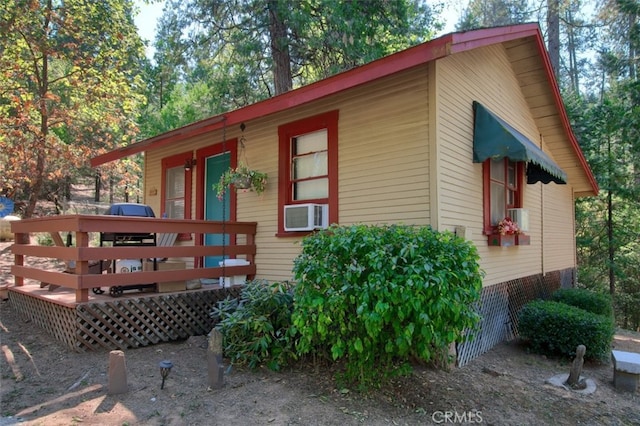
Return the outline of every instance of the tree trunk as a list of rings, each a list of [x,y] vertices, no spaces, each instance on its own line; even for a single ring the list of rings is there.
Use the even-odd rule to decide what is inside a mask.
[[[573,24],[573,15],[570,9],[567,13],[567,24],[566,26],[568,38],[568,45],[567,47],[569,59],[569,73],[571,85],[572,88],[575,93],[579,93],[579,76],[578,63],[576,51],[576,41],[575,30]]]
[[[551,64],[557,81],[559,81],[559,66],[560,30],[559,9],[558,0],[547,0],[547,14],[548,36],[548,48]]]
[[[66,201],[71,201],[71,185],[72,185],[70,176],[66,176],[64,182],[64,197]]]
[[[99,172],[96,172],[94,186],[94,201],[96,202],[100,202],[101,181],[101,176]]]
[[[284,93],[292,89],[292,76],[287,29],[279,14],[277,0],[268,0],[270,41],[274,70],[274,80],[275,96]]]
[[[608,269],[610,293],[613,297],[615,293],[615,270],[614,266],[615,262],[615,253],[613,229],[613,206],[612,197],[613,175],[613,163],[611,141],[611,136],[609,136],[607,140],[608,162],[608,180],[607,209],[607,232],[608,254]]]
[[[629,77],[632,81],[636,79],[636,64],[637,50],[636,48],[637,44],[637,40],[630,34],[629,39]],[[629,14],[629,21],[628,25],[630,33],[633,31],[637,24],[637,16],[634,14]]]
[[[29,218],[33,216],[44,185],[44,173],[46,161],[45,155],[46,149],[48,130],[48,108],[46,100],[48,89],[48,55],[45,53],[39,61],[34,61],[34,74],[39,78],[38,85],[38,111],[40,115],[40,126],[39,133],[36,137],[36,144],[40,147],[36,150],[36,175],[32,177],[28,201],[25,211],[24,218]],[[47,1],[47,12],[43,24],[43,30],[47,31],[50,21],[50,14],[52,10],[52,1]]]
[[[114,202],[114,180],[113,176],[110,176],[109,179],[109,204],[113,204]]]

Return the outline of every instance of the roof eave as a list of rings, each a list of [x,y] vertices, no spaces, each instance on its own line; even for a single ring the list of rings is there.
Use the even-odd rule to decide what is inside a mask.
[[[540,33],[536,39],[536,44],[546,72],[549,83],[551,87],[554,100],[563,129],[580,164],[587,178],[591,191],[590,195],[595,196],[599,194],[599,186],[573,132],[555,76],[548,53],[544,45],[542,36]],[[587,191],[582,191],[580,196],[587,196]]]
[[[217,129],[262,117],[302,105],[414,67],[450,54],[448,47],[451,43],[452,33],[429,42],[405,50],[364,65],[268,99],[247,106],[224,114],[214,116],[106,153],[91,159],[91,166],[94,167],[151,149],[155,149],[190,137]]]
[[[91,159],[91,166],[94,167],[148,150],[159,148],[194,136],[262,117],[306,104],[355,87],[429,62],[455,53],[525,37],[533,36],[536,40],[539,53],[544,62],[545,70],[566,135],[587,177],[594,195],[599,192],[599,188],[573,133],[554,75],[538,24],[532,23],[460,32],[449,34],[317,82],[239,109],[227,113],[214,116],[106,153]]]

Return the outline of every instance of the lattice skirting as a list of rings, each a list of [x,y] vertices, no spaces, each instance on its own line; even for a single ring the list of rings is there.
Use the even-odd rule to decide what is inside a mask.
[[[239,297],[240,287],[233,287],[229,289],[221,289],[197,291],[112,300],[79,304],[75,307],[68,307],[22,293],[10,292],[10,303],[20,314],[48,332],[56,339],[75,351],[127,349],[187,338],[194,335],[201,335],[209,333],[215,324],[208,314],[218,301],[230,296]]]
[[[547,299],[551,293],[559,288],[571,287],[575,281],[575,269],[571,268],[564,270],[521,278],[483,288],[480,300],[476,308],[480,314],[482,319],[478,330],[474,333],[475,337],[471,341],[457,344],[457,365],[462,366],[478,356],[486,352],[499,343],[506,340],[510,340],[518,336],[517,313],[527,303],[535,299]]]

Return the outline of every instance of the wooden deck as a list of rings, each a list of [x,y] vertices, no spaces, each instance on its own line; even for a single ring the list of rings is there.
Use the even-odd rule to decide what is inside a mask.
[[[240,287],[221,288],[218,284],[203,285],[200,289],[170,292],[156,292],[186,287],[173,285],[185,282],[217,282],[218,277],[245,276],[252,280],[256,273],[255,222],[225,222],[100,215],[66,215],[13,221],[11,225],[16,240],[11,249],[15,260],[10,272],[14,275],[14,285],[7,288],[11,305],[26,319],[47,331],[74,351],[127,349],[209,333],[215,324],[209,313],[219,300],[240,295]],[[111,273],[93,265],[113,264],[119,259],[138,259],[145,260],[168,258],[194,267],[162,268],[156,263],[153,267],[130,273]],[[191,235],[189,244],[158,245],[156,236],[165,234]],[[247,261],[238,266],[204,266],[207,257],[220,258],[242,258]],[[33,245],[29,236],[35,233],[49,233],[56,246]],[[206,234],[226,234],[228,243],[219,246],[203,245]],[[152,243],[136,244],[135,237],[150,234]],[[61,241],[65,233],[72,236],[73,245],[68,247]],[[91,235],[100,234],[100,247],[92,242]],[[104,236],[111,236],[111,244],[103,245]],[[96,294],[93,289],[102,288],[105,294]],[[110,294],[114,289],[123,291]],[[56,263],[60,268],[51,268]]]
[[[221,288],[218,284],[204,285],[199,289],[167,293],[160,293],[136,290],[126,291],[119,297],[113,297],[106,293],[98,295],[92,293],[88,302],[79,303],[75,302],[75,292],[70,289],[61,288],[51,291],[36,284],[30,284],[19,287],[10,287],[8,292],[10,304],[22,317],[45,330],[58,340],[74,351],[80,352],[84,351],[124,349],[140,347],[165,342],[185,339],[194,335],[203,335],[209,333],[215,324],[209,313],[218,301],[230,297],[238,297],[242,287]]]
[[[199,220],[187,220],[98,215],[66,215],[15,221],[10,224],[15,237],[15,244],[11,247],[15,258],[11,271],[15,278],[15,285],[19,287],[30,279],[74,290],[76,303],[88,302],[90,290],[98,287],[131,286],[147,283],[162,283],[225,276],[245,275],[253,278],[257,272],[254,257],[256,252],[255,237],[257,224],[253,222],[222,222]],[[137,272],[133,274],[108,274],[92,273],[91,266],[97,262],[110,262],[120,259],[150,259],[155,258],[192,259],[196,267],[182,270],[156,270]],[[140,233],[154,235],[169,233],[193,235],[192,243],[188,245],[160,246],[153,244],[127,244]],[[45,270],[28,265],[27,258],[48,258],[75,265],[71,272]],[[243,257],[250,263],[246,266],[203,267],[203,259],[210,256],[224,258]],[[37,232],[50,234],[56,243],[53,247],[22,243],[29,240],[26,236]],[[227,234],[229,242],[225,245],[202,245],[206,234]],[[91,246],[90,233],[113,236],[111,246]],[[75,245],[69,247],[61,246],[61,233],[74,234]],[[121,238],[121,244],[114,243]]]

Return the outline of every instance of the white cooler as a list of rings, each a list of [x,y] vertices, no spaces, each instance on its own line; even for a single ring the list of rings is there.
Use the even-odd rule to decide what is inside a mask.
[[[220,279],[220,283],[221,283],[223,287],[230,287],[234,285],[243,285],[246,283],[247,277],[246,275],[234,275],[236,276],[226,277],[222,276]],[[219,267],[242,266],[246,266],[250,265],[250,262],[244,259],[226,259],[219,262]]]

